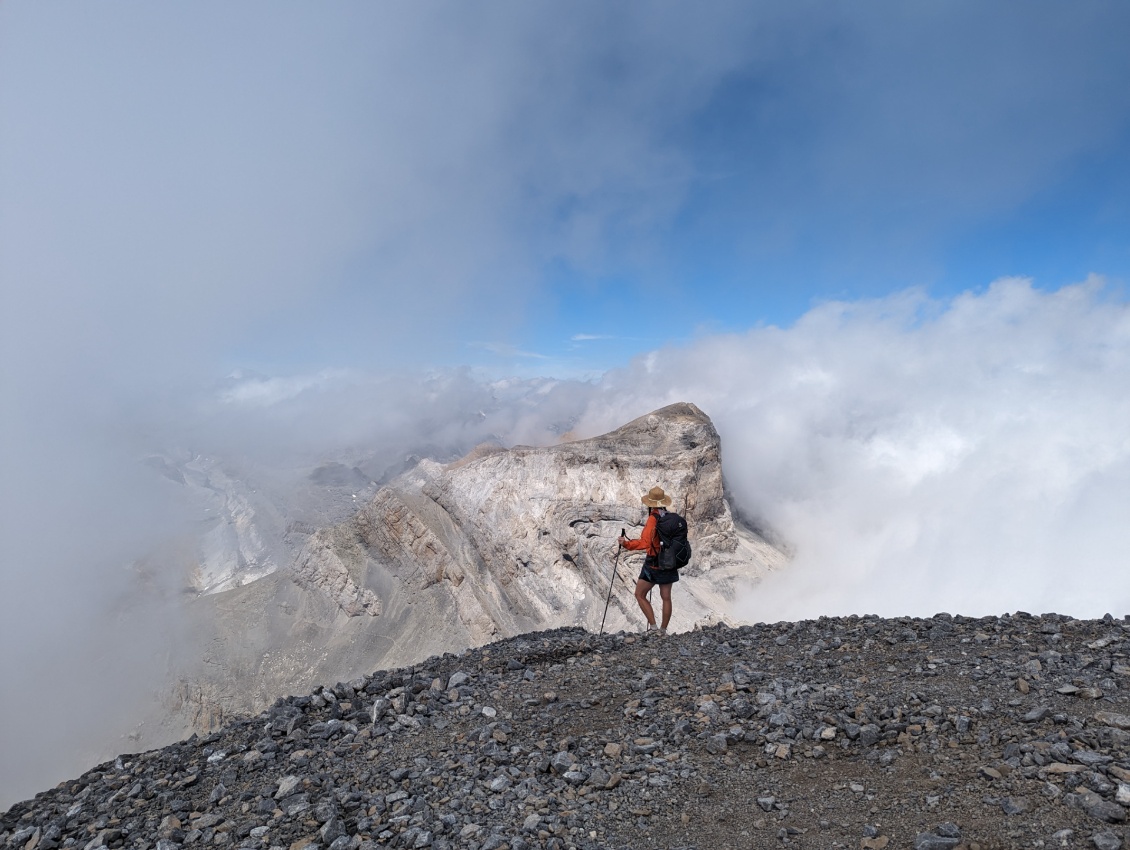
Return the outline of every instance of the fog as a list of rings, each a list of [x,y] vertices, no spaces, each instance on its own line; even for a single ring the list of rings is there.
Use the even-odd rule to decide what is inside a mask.
[[[659,403],[691,399],[711,415],[723,438],[724,472],[737,508],[773,528],[795,551],[793,563],[744,597],[736,613],[743,618],[765,621],[850,613],[930,615],[942,611],[975,615],[1021,610],[1090,616],[1130,613],[1130,587],[1121,565],[1130,537],[1130,430],[1130,309],[1097,279],[1045,293],[1025,280],[1009,279],[941,303],[913,290],[874,301],[822,304],[789,329],[763,328],[741,335],[706,338],[687,348],[661,350],[605,377],[580,427],[597,432]]]
[[[982,4],[837,6],[787,3],[496,5],[343,3],[336,15],[301,3],[0,3],[0,471],[0,648],[0,807],[136,743],[127,737],[170,665],[199,651],[179,614],[191,554],[169,555],[168,540],[190,540],[198,515],[144,460],[151,456],[204,454],[297,480],[328,459],[393,468],[414,452],[450,457],[485,439],[532,444],[603,431],[669,401],[692,400],[713,417],[723,437],[727,480],[736,506],[794,547],[794,564],[752,592],[738,613],[758,620],[849,611],[933,613],[1055,608],[1084,616],[1127,607],[1115,553],[1125,552],[1127,328],[1123,295],[1097,281],[1056,289],[1113,253],[1066,241],[1068,277],[994,283],[986,262],[946,269],[946,249],[1035,200],[1053,199],[1080,167],[1118,176],[1130,114],[1124,8],[983,9]],[[1118,194],[1095,217],[1078,221],[1122,234]],[[973,291],[934,299],[907,284],[945,280],[941,291]],[[1023,244],[1007,273],[1031,270]],[[654,309],[659,285],[679,309]]]

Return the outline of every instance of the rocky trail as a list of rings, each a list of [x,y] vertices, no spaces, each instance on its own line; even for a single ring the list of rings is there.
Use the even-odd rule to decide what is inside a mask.
[[[856,617],[735,628],[717,626],[665,637],[594,634],[575,628],[534,633],[277,701],[268,711],[163,749],[122,756],[0,814],[0,846],[25,850],[144,848],[475,848],[481,850],[540,848],[917,848],[1096,847],[1109,850],[1123,846],[1130,795],[1130,622],[1019,614],[976,619],[942,614],[929,619]]]

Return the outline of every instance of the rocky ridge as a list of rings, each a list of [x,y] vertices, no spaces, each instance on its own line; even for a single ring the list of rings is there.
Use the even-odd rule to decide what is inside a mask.
[[[1130,798],[1130,619],[1081,621],[1061,615],[997,617],[840,618],[735,628],[719,625],[661,638],[621,633],[599,636],[575,627],[528,634],[279,700],[266,711],[160,750],[121,756],[0,815],[0,846],[25,850],[212,847],[366,850],[380,846],[411,848],[642,848],[851,847],[859,850],[1034,847],[1122,847]]]
[[[258,711],[280,694],[309,688],[318,681],[349,679],[375,667],[397,666],[526,632],[564,626],[599,628],[613,574],[615,541],[622,528],[637,536],[646,516],[639,496],[658,483],[675,496],[675,508],[688,517],[695,554],[679,583],[681,601],[671,625],[675,631],[724,618],[737,590],[787,561],[781,550],[734,520],[723,489],[720,438],[708,416],[692,404],[669,405],[601,436],[541,448],[484,446],[448,465],[424,459],[376,490],[350,518],[310,532],[291,566],[195,599],[190,603],[191,631],[204,644],[199,663],[177,671],[177,681],[167,689],[165,729],[145,728],[146,741],[167,742],[169,732],[208,731],[233,714]],[[642,621],[632,593],[641,555],[621,556],[607,616],[608,629],[633,628]],[[347,470],[322,476],[336,482]]]
[[[453,464],[425,460],[383,488],[349,521],[315,533],[296,560],[294,579],[305,588],[320,590],[348,616],[380,617],[400,593],[431,594],[451,610],[464,644],[476,645],[490,639],[552,625],[597,625],[593,599],[604,599],[615,540],[625,526],[638,530],[646,516],[639,497],[658,482],[677,499],[672,508],[687,516],[695,549],[694,566],[687,571],[689,598],[682,614],[687,628],[703,616],[720,613],[733,580],[754,580],[785,561],[783,553],[734,521],[723,490],[720,439],[709,418],[693,404],[681,403],[667,406],[599,437],[539,448],[484,445]],[[617,625],[627,625],[636,610],[630,593],[620,592],[611,614]]]

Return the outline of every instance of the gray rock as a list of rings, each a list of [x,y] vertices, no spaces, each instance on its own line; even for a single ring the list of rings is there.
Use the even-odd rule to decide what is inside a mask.
[[[449,678],[447,684],[447,691],[466,683],[471,679],[465,671],[455,671]]]
[[[289,775],[282,778],[274,795],[274,799],[280,800],[289,796],[294,793],[302,781],[300,777],[293,775]]]
[[[391,702],[387,699],[382,697],[376,699],[370,710],[370,715],[371,721],[375,724],[391,709]]]
[[[332,799],[324,799],[313,807],[313,815],[319,824],[324,824],[338,814],[336,801]]]
[[[1089,767],[1093,767],[1109,763],[1114,760],[1112,756],[1085,750],[1075,750],[1071,756],[1072,760],[1078,763]]]
[[[1126,809],[1116,803],[1109,801],[1097,796],[1087,795],[1082,800],[1083,809],[1093,818],[1110,823],[1123,823],[1126,819]]]
[[[554,773],[563,774],[571,769],[576,762],[576,758],[570,753],[566,751],[562,751],[555,754],[550,761],[550,766]]]
[[[1048,751],[1048,755],[1056,761],[1063,763],[1069,763],[1072,759],[1072,750],[1069,744],[1063,743],[1056,743],[1051,746]]]
[[[1116,803],[1107,800],[1100,795],[1085,787],[1079,787],[1075,793],[1064,795],[1063,799],[1065,803],[1082,809],[1093,818],[1110,823],[1120,823],[1126,820],[1126,810]]]
[[[9,835],[6,843],[12,847],[22,847],[25,843],[29,841],[36,831],[36,827],[32,826],[28,826],[14,831]]]
[[[1035,723],[1044,720],[1051,712],[1051,708],[1045,705],[1041,705],[1024,714],[1021,720],[1026,723]]]
[[[330,846],[335,840],[342,836],[346,835],[345,827],[341,819],[335,815],[323,824],[319,831],[319,835],[323,843]]]
[[[939,835],[935,833],[920,833],[915,837],[914,844],[915,850],[950,850],[960,844],[960,838],[944,836]]]
[[[605,788],[611,779],[610,773],[598,767],[593,770],[589,775],[586,782],[596,788]]]
[[[675,609],[676,631],[722,618],[739,586],[788,563],[788,555],[749,525],[735,520],[722,485],[721,442],[710,418],[691,404],[675,404],[649,414],[605,435],[542,447],[478,448],[463,458],[422,459],[380,487],[375,482],[384,470],[358,473],[351,459],[317,480],[367,480],[365,489],[329,497],[322,485],[297,493],[266,485],[292,479],[292,469],[263,471],[252,488],[217,459],[197,458],[172,464],[220,524],[210,524],[195,607],[208,628],[208,661],[199,658],[169,673],[165,704],[179,706],[173,719],[163,707],[146,726],[169,728],[171,737],[210,727],[225,717],[259,712],[275,697],[317,682],[409,663],[428,653],[457,652],[524,631],[578,625],[598,630],[604,608],[589,603],[608,591],[613,550],[621,526],[637,535],[642,521],[639,496],[658,482],[683,502],[678,509],[689,514],[695,553]],[[634,628],[640,617],[629,586],[615,582],[605,631]],[[359,708],[346,688],[324,690],[310,706],[318,710],[335,695]],[[388,690],[369,681],[361,692],[373,697]],[[446,681],[468,663],[435,671]],[[627,570],[640,556],[624,555],[619,566]],[[609,458],[615,458],[617,473],[609,476]],[[526,664],[519,656],[501,663]],[[259,685],[245,687],[249,674]],[[384,609],[395,598],[395,612]]]
[[[724,754],[727,750],[727,739],[725,734],[715,734],[708,738],[706,744],[707,751],[713,754]]]
[[[1122,843],[1122,839],[1114,833],[1109,831],[1104,831],[1091,836],[1092,842],[1098,850],[1120,850]]]

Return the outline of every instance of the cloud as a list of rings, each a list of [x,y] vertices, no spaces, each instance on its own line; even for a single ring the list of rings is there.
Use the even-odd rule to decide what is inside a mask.
[[[608,340],[617,339],[618,337],[612,335],[579,333],[570,337],[570,341],[587,341]]]
[[[234,385],[222,392],[220,397],[224,402],[238,405],[267,407],[292,399],[309,390],[324,386],[328,383],[347,376],[344,370],[324,370],[314,375],[293,376],[285,378],[238,378]]]
[[[510,344],[502,343],[471,343],[472,347],[481,349],[500,357],[545,360],[551,359],[546,355],[520,349]]]
[[[1095,279],[1047,293],[1023,279],[1001,279],[983,292],[936,302],[915,289],[873,301],[821,304],[789,329],[763,328],[745,334],[709,337],[685,348],[657,351],[607,375],[576,431],[597,433],[655,407],[681,399],[695,402],[712,416],[723,438],[724,470],[737,507],[773,528],[796,549],[795,561],[750,592],[738,610],[743,616],[770,621],[847,613],[932,614],[942,610],[973,615],[1022,610],[1092,616],[1130,613],[1130,589],[1120,578],[1130,530],[1119,518],[1130,512],[1130,445],[1124,425],[1130,415],[1130,308]]]

